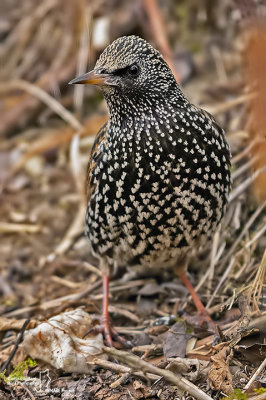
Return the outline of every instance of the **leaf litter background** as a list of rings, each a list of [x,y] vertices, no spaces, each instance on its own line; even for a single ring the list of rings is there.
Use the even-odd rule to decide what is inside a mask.
[[[5,378],[0,381],[0,398],[123,399],[165,399],[192,398],[188,393],[182,394],[166,374],[172,371],[178,381],[180,374],[215,399],[228,396],[235,389],[243,390],[237,395],[259,400],[265,397],[265,358],[266,316],[265,312],[266,238],[265,106],[266,64],[265,3],[261,1],[139,1],[78,1],[48,0],[41,2],[30,0],[2,0],[0,14],[0,180],[1,184],[0,211],[1,260],[0,291],[1,295],[0,312],[1,363]],[[111,281],[111,314],[118,331],[133,342],[136,361],[130,361],[130,352],[109,354],[106,348],[95,361],[95,356],[82,357],[88,341],[95,338],[94,333],[86,334],[99,318],[102,297],[100,276],[83,235],[85,169],[94,135],[107,118],[107,110],[101,94],[95,87],[68,87],[67,82],[82,72],[92,68],[99,54],[116,37],[137,33],[161,50],[190,100],[213,114],[225,129],[232,153],[233,188],[229,208],[221,230],[215,235],[211,244],[194,256],[189,270],[191,279],[213,318],[220,328],[220,343],[214,344],[211,333],[184,322],[182,315],[189,320],[195,311],[185,289],[170,270],[155,276],[125,274],[125,269],[119,269]],[[21,379],[7,379],[14,366],[27,359],[29,354],[39,362],[36,367],[23,364]],[[65,350],[65,337],[70,340],[70,365],[60,361]],[[161,369],[155,373],[141,364],[143,360]],[[23,333],[24,324],[24,342],[14,349]],[[38,340],[26,342],[34,332]],[[200,389],[195,397],[203,398]],[[73,357],[78,362],[73,370]]]

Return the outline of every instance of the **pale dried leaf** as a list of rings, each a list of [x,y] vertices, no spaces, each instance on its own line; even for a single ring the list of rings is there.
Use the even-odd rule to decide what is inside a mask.
[[[107,359],[106,355],[102,354],[103,338],[101,333],[92,338],[84,339],[82,338],[91,327],[91,319],[89,315],[81,309],[76,309],[53,317],[41,324],[36,328],[25,332],[22,346],[31,358],[41,360],[50,364],[55,368],[64,370],[65,372],[86,373],[91,372],[92,368],[87,363],[93,360],[96,355],[99,358]]]

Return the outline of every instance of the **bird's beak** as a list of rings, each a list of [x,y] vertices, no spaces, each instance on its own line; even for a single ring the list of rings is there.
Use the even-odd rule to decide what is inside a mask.
[[[103,74],[98,73],[94,70],[91,71],[76,78],[75,78],[68,83],[71,84],[85,84],[102,86],[103,85],[108,85],[108,80],[109,74]]]

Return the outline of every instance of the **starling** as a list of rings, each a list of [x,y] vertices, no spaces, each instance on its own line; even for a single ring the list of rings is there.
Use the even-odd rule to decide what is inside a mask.
[[[96,63],[94,70],[71,81],[73,83],[98,85],[101,89],[108,106],[110,118],[97,134],[90,157],[87,176],[87,188],[88,198],[85,229],[93,254],[99,259],[102,272],[104,298],[103,302],[102,325],[107,343],[111,345],[114,332],[109,322],[108,307],[109,276],[115,265],[138,266],[144,269],[161,268],[172,268],[188,289],[200,314],[207,320],[211,320],[186,275],[186,270],[192,250],[197,249],[211,239],[225,213],[230,187],[230,151],[223,131],[209,113],[191,104],[182,92],[167,64],[160,53],[144,40],[136,36],[125,36],[117,39],[104,50]]]

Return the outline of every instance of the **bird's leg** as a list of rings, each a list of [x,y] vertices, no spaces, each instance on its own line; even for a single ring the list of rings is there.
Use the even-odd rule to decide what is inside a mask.
[[[113,347],[112,339],[110,323],[109,310],[108,311],[109,299],[109,280],[110,280],[109,276],[103,275],[102,277],[103,295],[102,314],[101,321],[104,335],[107,343],[109,347]]]
[[[184,285],[185,285],[189,292],[197,309],[198,313],[199,325],[203,325],[204,322],[207,322],[207,325],[211,328],[217,333],[217,327],[213,320],[211,318],[195,290],[187,276],[186,271],[187,270],[181,269],[183,270],[176,269],[175,271]]]
[[[189,292],[198,311],[200,315],[204,316],[207,319],[205,320],[211,321],[211,318],[205,308],[199,297],[190,281],[187,276],[186,272],[183,272],[179,274],[179,277],[183,284],[185,285]]]
[[[132,347],[132,342],[128,341],[119,335],[115,329],[112,326],[108,308],[109,304],[109,279],[110,281],[109,275],[103,275],[102,277],[103,295],[102,312],[101,321],[101,326],[99,330],[97,330],[102,332],[105,338],[106,342],[109,347],[113,347],[113,339],[124,346],[125,347]]]

